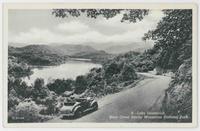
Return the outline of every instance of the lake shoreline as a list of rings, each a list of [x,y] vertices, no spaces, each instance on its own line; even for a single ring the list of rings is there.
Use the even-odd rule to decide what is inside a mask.
[[[73,58],[75,57],[69,59],[65,61],[64,61],[61,63],[52,64],[44,65],[30,65],[28,66],[32,69],[37,68],[42,68],[45,67],[43,68],[47,67],[51,67],[58,66],[64,64],[68,62],[85,62],[97,64],[101,64],[102,66],[102,63],[91,60],[93,59],[79,58]]]
[[[30,85],[34,83],[34,82],[37,78],[41,78],[44,79],[45,83],[47,83],[52,80],[59,79],[70,79],[75,80],[77,76],[84,75],[88,73],[93,68],[100,68],[103,66],[100,64],[95,63],[88,61],[81,60],[77,59],[79,60],[71,60],[66,62],[62,64],[57,65],[41,66],[32,66],[30,67],[32,72],[34,72],[28,77],[24,77],[23,79],[26,83]]]

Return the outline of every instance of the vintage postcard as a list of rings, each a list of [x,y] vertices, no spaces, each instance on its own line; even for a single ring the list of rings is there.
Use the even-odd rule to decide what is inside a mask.
[[[106,4],[94,4],[90,3],[86,4],[69,4],[65,3],[61,4],[24,4],[4,4],[3,17],[3,63],[4,101],[3,105],[4,113],[4,123],[5,127],[195,127],[197,124],[197,5],[193,4],[136,4],[130,3]]]

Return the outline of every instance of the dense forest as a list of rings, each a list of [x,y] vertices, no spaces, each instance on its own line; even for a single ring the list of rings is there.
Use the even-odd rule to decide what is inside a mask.
[[[160,51],[159,56],[155,64],[163,69],[169,69],[175,72],[175,76],[170,84],[169,88],[166,90],[166,94],[163,103],[163,110],[169,115],[177,115],[175,114],[183,115],[187,115],[190,119],[192,115],[192,10],[187,9],[183,10],[163,10],[165,16],[158,24],[156,29],[150,31],[144,36],[144,40],[148,39],[152,39],[156,41],[155,47]]]

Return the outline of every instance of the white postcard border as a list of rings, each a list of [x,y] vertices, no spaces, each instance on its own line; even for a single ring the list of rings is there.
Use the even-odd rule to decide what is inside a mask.
[[[197,125],[197,69],[197,28],[198,30],[197,23],[197,5],[192,3],[168,3],[156,4],[136,3],[138,4],[130,3],[75,3],[41,3],[35,4],[37,3],[30,4],[32,3],[26,4],[28,3],[14,3],[10,4],[4,4],[3,7],[3,45],[2,43],[3,51],[3,87],[3,121],[4,127],[55,127],[59,128],[66,127],[118,127],[196,127]],[[111,9],[116,8],[143,9],[192,9],[193,11],[193,24],[192,26],[193,30],[192,34],[193,38],[192,40],[193,44],[192,51],[192,93],[193,97],[192,104],[192,123],[8,123],[7,118],[8,114],[7,105],[7,98],[8,94],[7,89],[7,83],[8,69],[7,71],[8,63],[8,10],[11,9],[28,9],[26,10],[33,9],[52,9],[55,8],[79,8],[77,9],[84,8],[106,8]]]

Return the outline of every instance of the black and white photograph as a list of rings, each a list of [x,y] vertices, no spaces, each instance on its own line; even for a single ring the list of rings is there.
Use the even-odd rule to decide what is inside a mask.
[[[7,38],[4,44],[7,48],[6,62],[7,66],[6,83],[7,87],[4,87],[6,94],[6,116],[5,120],[8,124],[44,123],[44,124],[67,123],[98,123],[109,123],[113,124],[122,123],[169,123],[192,124],[197,120],[194,118],[196,107],[193,102],[197,94],[193,92],[196,88],[195,77],[194,73],[196,57],[196,37],[194,29],[196,21],[195,8],[193,4],[174,6],[175,8],[168,8],[163,5],[158,8],[152,8],[147,5],[143,8],[135,6],[131,7],[119,6],[86,6],[84,7],[80,6],[64,7],[64,6],[52,8],[23,8],[11,9],[7,8],[6,13]]]

